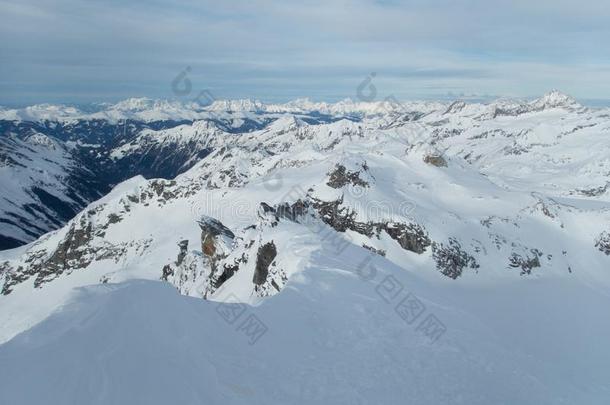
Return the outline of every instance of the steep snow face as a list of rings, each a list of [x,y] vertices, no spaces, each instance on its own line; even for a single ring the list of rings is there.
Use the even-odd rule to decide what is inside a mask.
[[[110,151],[109,155],[114,164],[123,167],[132,167],[131,172],[140,174],[146,177],[156,177],[173,178],[176,174],[184,172],[203,158],[215,148],[229,142],[235,136],[219,129],[212,121],[198,121],[190,125],[181,125],[170,129],[158,130],[146,129],[141,131],[131,140],[116,147]]]
[[[0,192],[2,196],[0,200],[0,240],[4,247],[16,246],[26,241],[30,241],[42,234],[61,226],[82,209],[84,198],[77,188],[69,182],[70,174],[76,166],[76,162],[65,145],[39,132],[32,132],[23,137],[9,133],[5,136],[0,137]]]

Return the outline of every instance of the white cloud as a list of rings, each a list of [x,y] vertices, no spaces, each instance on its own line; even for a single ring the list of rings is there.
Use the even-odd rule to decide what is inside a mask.
[[[41,98],[70,101],[66,95],[78,99],[117,98],[139,95],[168,97],[168,82],[188,64],[202,86],[214,88],[218,94],[229,97],[248,96],[261,98],[309,96],[332,97],[349,96],[361,77],[373,70],[378,71],[380,84],[404,92],[405,97],[432,95],[444,86],[449,91],[530,96],[555,86],[580,97],[597,98],[609,95],[610,8],[602,1],[557,1],[410,0],[406,1],[336,0],[273,1],[269,0],[218,2],[209,0],[176,2],[165,0],[146,2],[56,0],[52,1],[2,0],[0,4],[0,59],[0,91],[2,103]]]

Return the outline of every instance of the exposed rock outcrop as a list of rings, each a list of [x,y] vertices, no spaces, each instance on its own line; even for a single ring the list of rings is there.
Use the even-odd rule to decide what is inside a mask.
[[[450,238],[447,245],[434,242],[432,245],[433,258],[436,263],[437,268],[442,274],[456,280],[460,275],[461,276],[465,268],[478,269],[479,266],[474,257],[463,250],[460,243],[454,238]]]
[[[273,261],[277,255],[277,250],[275,245],[273,242],[269,242],[259,248],[257,254],[257,258],[255,270],[253,278],[253,283],[259,286],[263,284],[267,280],[267,276],[269,272],[269,268]]]
[[[45,283],[51,281],[65,273],[70,273],[75,270],[87,268],[92,262],[110,259],[117,262],[124,257],[129,249],[133,249],[141,254],[150,246],[151,240],[137,240],[126,243],[111,243],[104,239],[105,233],[109,226],[113,223],[113,216],[106,217],[104,222],[100,224],[94,223],[93,217],[104,209],[102,205],[88,211],[70,225],[65,235],[53,250],[49,251],[35,245],[25,253],[22,261],[18,264],[13,264],[7,260],[0,268],[0,275],[4,274],[4,281],[1,292],[5,295],[9,294],[14,286],[34,276],[34,287],[39,288]]]
[[[521,268],[521,275],[528,275],[532,273],[532,269],[541,267],[540,258],[543,253],[536,249],[531,249],[530,251],[531,255],[527,255],[524,257],[516,253],[512,254],[509,260],[510,267],[515,268]]]
[[[421,225],[414,223],[380,222],[361,222],[356,220],[357,215],[355,211],[342,206],[343,202],[343,198],[337,200],[327,202],[319,200],[313,199],[313,206],[317,211],[323,221],[334,229],[339,232],[345,232],[349,230],[359,233],[368,237],[379,236],[382,231],[385,231],[392,239],[396,240],[403,249],[419,254],[423,253],[430,246],[431,241],[425,230]]]
[[[364,187],[368,187],[369,183],[364,180],[360,178],[360,171],[355,172],[347,170],[345,166],[340,164],[337,164],[332,172],[329,173],[329,178],[327,182],[327,185],[335,189],[341,188],[349,184],[356,186]],[[363,165],[363,170],[367,170],[367,167]]]
[[[216,219],[209,217],[202,217],[198,222],[201,229],[201,250],[204,256],[208,260],[210,268],[210,279],[212,284],[217,288],[229,278],[233,275],[235,271],[230,271],[225,274],[225,267],[219,265],[221,261],[227,257],[233,248],[235,236],[233,232]]]
[[[438,167],[448,167],[447,162],[445,158],[443,156],[439,155],[426,155],[423,159],[425,163]]]
[[[607,255],[610,255],[610,233],[605,231],[603,231],[596,240],[595,247],[602,252]]]
[[[187,255],[189,242],[188,240],[183,240],[178,243],[180,250],[176,261],[176,265],[181,265],[186,255]]]
[[[415,223],[406,223],[408,224],[388,222],[390,223],[378,224],[376,229],[382,229],[393,239],[397,241],[403,249],[419,254],[424,253],[431,243],[430,239],[422,226]]]

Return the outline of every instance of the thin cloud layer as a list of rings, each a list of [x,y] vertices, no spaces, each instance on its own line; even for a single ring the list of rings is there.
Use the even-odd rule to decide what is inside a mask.
[[[526,97],[540,94],[552,88],[559,88],[580,98],[608,98],[610,87],[610,27],[610,8],[602,1],[537,1],[427,0],[281,1],[263,0],[226,2],[198,1],[171,2],[164,0],[140,2],[58,0],[54,1],[0,1],[0,60],[0,103],[109,101],[132,96],[173,97],[170,84],[173,78],[189,65],[194,86],[211,89],[219,98],[251,97],[269,101],[281,101],[304,96],[331,101],[355,95],[355,88],[366,75],[376,71],[376,85],[381,93],[393,94],[400,98],[435,98],[448,93]]]

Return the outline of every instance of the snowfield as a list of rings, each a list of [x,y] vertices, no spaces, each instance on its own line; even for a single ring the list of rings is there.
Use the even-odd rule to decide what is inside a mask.
[[[183,168],[173,180],[132,177],[86,207],[62,227],[25,246],[0,252],[0,404],[107,404],[288,404],[606,404],[610,395],[610,316],[610,116],[609,111],[588,109],[554,91],[533,102],[500,101],[489,104],[410,103],[398,110],[379,103],[315,103],[303,99],[283,106],[241,101],[217,102],[201,110],[230,120],[249,119],[259,127],[235,133],[209,118],[161,129],[144,128],[131,140],[108,151],[112,159],[172,157],[171,150],[191,152],[171,163]],[[133,100],[105,108],[105,114],[138,114],[139,119],[170,110],[184,118],[184,106],[143,100]],[[78,111],[54,108],[43,115],[40,107],[3,113],[19,117],[78,116]],[[314,111],[334,117],[324,122],[311,122]],[[41,148],[54,144],[39,136],[30,140]]]

